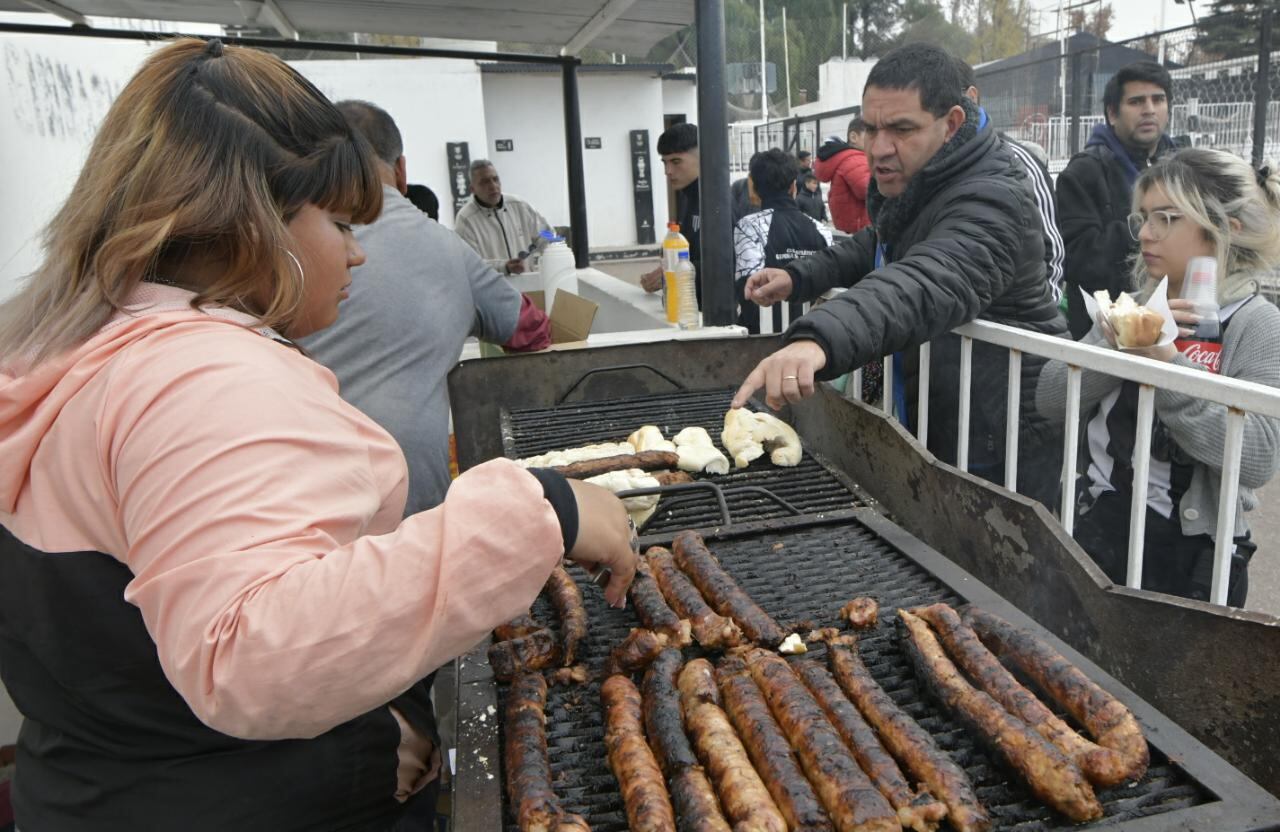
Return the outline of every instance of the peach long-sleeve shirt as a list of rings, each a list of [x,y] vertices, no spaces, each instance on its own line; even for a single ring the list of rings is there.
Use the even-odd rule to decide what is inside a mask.
[[[439,508],[401,519],[408,481],[403,456],[391,436],[340,398],[331,372],[250,326],[251,318],[228,311],[197,312],[187,307],[188,292],[147,285],[130,299],[130,308],[79,348],[22,374],[0,369],[0,522],[25,543],[46,552],[100,551],[120,559],[134,574],[124,598],[140,609],[167,678],[201,720],[222,733],[248,739],[308,738],[386,703],[429,672],[478,643],[492,627],[527,608],[564,550],[558,521],[535,477],[507,460],[493,460],[461,476]]]

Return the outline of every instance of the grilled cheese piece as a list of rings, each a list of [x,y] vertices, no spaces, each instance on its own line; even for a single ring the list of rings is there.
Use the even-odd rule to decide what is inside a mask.
[[[726,474],[729,470],[729,460],[713,443],[711,437],[705,429],[700,427],[686,427],[673,438],[679,457],[678,467],[683,470],[695,473],[702,472],[713,474]]]
[[[653,450],[660,451],[677,452],[677,445],[665,439],[660,429],[654,425],[645,425],[630,435],[627,440],[637,452]]]
[[[726,413],[722,441],[727,449],[733,454],[736,467],[743,468],[768,451],[772,462],[780,467],[795,467],[802,459],[802,446],[797,433],[790,426],[768,413],[758,413],[739,408],[730,410]]]

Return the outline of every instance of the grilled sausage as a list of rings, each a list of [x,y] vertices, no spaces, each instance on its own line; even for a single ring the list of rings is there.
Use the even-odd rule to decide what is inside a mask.
[[[561,667],[546,675],[549,685],[567,685],[584,683],[591,677],[586,665],[581,664],[570,667]]]
[[[858,630],[865,630],[872,629],[876,626],[878,617],[878,604],[874,599],[867,597],[858,597],[847,603],[840,611],[840,617],[848,622],[851,628]]]
[[[767,651],[757,649],[748,653],[747,662],[751,673],[784,733],[788,738],[817,794],[838,832],[895,832],[901,828],[896,813],[870,781],[846,748],[821,709],[785,660]]]
[[[625,640],[612,650],[606,666],[606,675],[634,672],[646,668],[667,646],[667,636],[642,628],[632,628]]]
[[[881,744],[875,733],[824,667],[811,659],[794,663],[793,668],[817,701],[859,764],[872,782],[895,810],[902,827],[922,832],[932,832],[947,813],[946,806],[926,792],[918,794],[911,789],[896,762]]]
[[[678,674],[684,662],[680,651],[674,648],[664,650],[649,666],[642,680],[644,728],[660,767],[668,779],[670,793],[680,832],[730,832],[730,828],[720,809],[714,789],[697,759],[685,733],[677,684]]]
[[[638,563],[635,578],[629,590],[629,596],[638,618],[645,627],[666,636],[670,646],[682,648],[689,645],[692,641],[690,624],[688,620],[680,618],[667,603],[646,561],[642,558]]]
[[[1099,785],[1139,779],[1145,774],[1149,761],[1149,748],[1137,720],[1129,709],[1100,687],[1046,643],[991,613],[969,606],[962,618],[995,654],[1012,662],[1084,727],[1100,747],[1113,753],[1092,753],[1083,767],[1098,779]]]
[[[676,563],[702,593],[713,609],[720,614],[733,619],[751,641],[775,649],[787,635],[777,623],[762,609],[751,598],[722,567],[697,532],[685,531],[677,534],[672,544]]]
[[[742,657],[730,656],[722,660],[717,669],[717,679],[725,711],[742,740],[751,760],[784,817],[791,832],[833,832],[832,824],[802,770],[787,740],[771,714]]]
[[[678,685],[686,730],[692,741],[696,752],[715,785],[728,820],[737,829],[749,829],[761,832],[787,832],[787,824],[750,761],[746,751],[721,707],[712,666],[706,659],[695,659],[684,666],[678,677]]]
[[[938,747],[932,737],[894,703],[869,673],[859,656],[856,637],[845,635],[828,643],[828,654],[833,674],[842,689],[878,734],[882,742],[910,775],[946,805],[948,823],[958,832],[982,832],[990,827],[990,818],[978,801],[971,782],[965,772]]]
[[[572,479],[583,479],[614,471],[633,469],[648,471],[677,468],[679,460],[678,453],[666,451],[642,451],[634,454],[618,455],[557,466],[550,469]]]
[[[932,628],[951,658],[977,686],[1001,704],[1012,714],[1027,724],[1077,764],[1090,782],[1102,787],[1117,785],[1121,781],[1112,779],[1124,769],[1116,751],[1098,746],[1081,736],[1062,721],[1031,692],[1016,680],[952,608],[943,603],[911,611],[925,620]]]
[[[737,646],[743,642],[743,634],[737,623],[716,613],[706,602],[699,591],[677,567],[671,553],[662,547],[652,547],[645,553],[654,576],[663,594],[674,611],[681,617],[690,621],[693,636],[701,646],[710,649],[722,649]]]
[[[903,643],[919,677],[952,712],[996,753],[1021,775],[1037,798],[1077,823],[1102,818],[1103,810],[1091,787],[1077,766],[1039,734],[1011,715],[989,695],[977,690],[963,678],[928,625],[920,618],[905,610],[899,610],[899,618],[908,633]]]
[[[543,626],[533,619],[530,614],[526,613],[504,624],[498,626],[494,631],[494,641],[500,642],[522,637],[543,628]]]
[[[559,649],[553,633],[545,628],[533,632],[528,635],[497,643],[488,648],[488,659],[495,675],[501,681],[509,681],[521,673],[545,668],[555,664],[559,656]]]
[[[584,601],[578,585],[562,565],[555,568],[549,577],[544,587],[560,619],[561,625],[561,664],[567,667],[574,663],[578,645],[587,635],[587,618]]]
[[[645,740],[642,725],[642,703],[640,693],[628,677],[614,674],[605,681],[601,690],[605,711],[605,743],[609,765],[619,783],[630,828],[634,832],[675,832],[674,814],[662,775],[652,752]]]
[[[539,673],[521,673],[514,681],[508,694],[504,715],[505,737],[504,767],[510,805],[515,812],[520,832],[568,832],[589,829],[580,817],[562,811],[552,789],[545,725],[546,682]]]
[[[685,484],[694,482],[694,478],[688,473],[684,471],[679,470],[675,471],[657,471],[652,474],[655,479],[662,485]]]

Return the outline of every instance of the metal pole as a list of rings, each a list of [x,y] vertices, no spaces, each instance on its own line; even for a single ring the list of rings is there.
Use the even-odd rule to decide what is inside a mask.
[[[782,12],[783,46],[784,46],[784,67],[785,75],[787,116],[790,117],[792,113],[791,91],[790,85],[788,31],[787,22],[786,7],[783,5]]]
[[[695,25],[697,31],[698,79],[697,83],[700,162],[700,239],[701,255],[698,269],[702,290],[703,320],[706,325],[730,325],[735,319],[733,230],[731,208],[725,78],[725,32],[723,0],[697,0]]]
[[[1081,52],[1076,52],[1071,55],[1070,61],[1071,75],[1071,96],[1070,125],[1068,157],[1072,156],[1079,150],[1080,144],[1081,116],[1083,85],[1081,77]]]
[[[1061,93],[1061,115],[1065,117],[1067,104],[1066,97],[1066,76],[1067,68],[1066,63],[1067,41],[1066,28],[1063,23],[1062,17],[1063,13],[1063,0],[1059,0],[1058,7],[1058,22],[1060,41],[1060,55],[1062,59],[1059,63],[1059,74]]]
[[[848,54],[847,45],[848,23],[848,3],[842,4],[842,60],[847,62]]]
[[[589,267],[589,257],[584,165],[577,72],[578,59],[564,62],[562,73],[564,114],[571,242],[577,268],[583,269]]]
[[[768,121],[767,77],[766,62],[765,17],[764,0],[759,0],[759,29],[760,51],[760,72],[761,116],[764,121]]]
[[[1270,98],[1270,55],[1272,47],[1272,22],[1273,13],[1271,9],[1263,10],[1259,36],[1258,66],[1255,84],[1252,161],[1255,167],[1261,166],[1265,156],[1267,117]]]

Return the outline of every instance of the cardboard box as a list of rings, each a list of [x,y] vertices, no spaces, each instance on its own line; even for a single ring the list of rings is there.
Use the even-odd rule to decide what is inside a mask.
[[[575,349],[585,347],[599,305],[575,294],[559,289],[550,318],[552,345],[549,350]],[[480,348],[482,357],[491,357],[507,354],[498,346],[481,341]],[[545,311],[545,293],[540,290],[525,293],[538,309]]]

